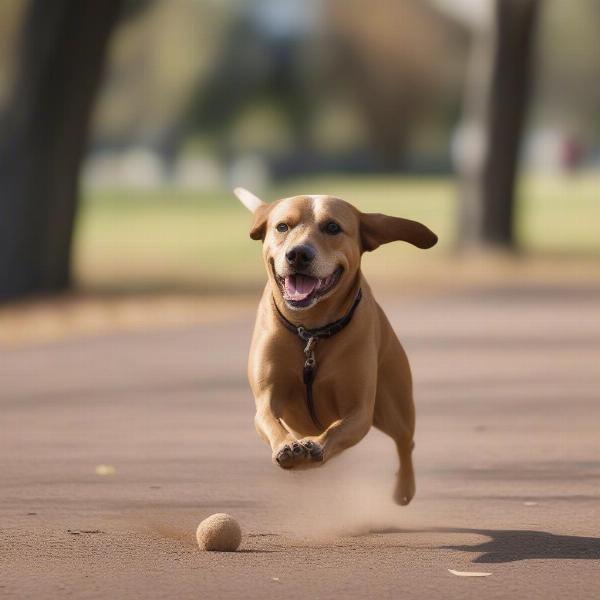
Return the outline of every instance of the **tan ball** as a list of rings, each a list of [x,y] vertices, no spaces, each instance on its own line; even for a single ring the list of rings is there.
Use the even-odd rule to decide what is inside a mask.
[[[210,516],[201,522],[198,526],[196,533],[197,541],[200,549],[210,551],[236,551],[240,544],[242,536],[241,529],[236,520],[230,515],[223,513],[218,513]]]

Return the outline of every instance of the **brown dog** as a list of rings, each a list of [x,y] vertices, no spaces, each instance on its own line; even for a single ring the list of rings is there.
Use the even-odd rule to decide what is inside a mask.
[[[420,223],[387,215],[362,213],[345,201],[331,196],[297,196],[266,204],[246,190],[236,187],[235,194],[255,216],[250,233],[252,239],[263,241],[263,253],[268,279],[259,307],[249,356],[248,377],[256,402],[255,427],[271,448],[274,462],[284,469],[303,468],[319,465],[362,439],[373,425],[394,439],[401,463],[393,498],[400,504],[407,504],[415,494],[415,486],[412,457],[415,416],[410,368],[404,351],[382,310],[376,302],[361,272],[361,255],[385,243],[400,240],[428,249],[438,241],[436,235]]]

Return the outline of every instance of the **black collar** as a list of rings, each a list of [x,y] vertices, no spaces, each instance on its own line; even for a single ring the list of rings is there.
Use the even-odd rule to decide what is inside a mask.
[[[303,340],[307,341],[312,338],[317,339],[331,337],[343,330],[350,322],[356,309],[362,298],[362,291],[360,287],[352,305],[348,312],[339,319],[322,327],[312,329],[308,329],[302,326],[296,326],[285,317],[279,309],[273,297],[273,303],[278,317],[281,322],[288,330],[297,335]]]

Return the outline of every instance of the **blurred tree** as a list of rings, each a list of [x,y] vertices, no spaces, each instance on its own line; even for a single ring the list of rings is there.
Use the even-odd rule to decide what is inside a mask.
[[[595,145],[600,135],[600,114],[597,109],[600,104],[600,38],[597,27],[600,17],[600,2],[596,0],[581,0],[576,3],[566,3],[559,0],[545,0],[540,18],[536,57],[537,63],[535,93],[531,103],[535,106],[537,127],[576,137],[583,144]]]
[[[320,69],[311,50],[320,42],[317,27],[319,2],[314,0],[253,0],[240,4],[240,10],[234,14],[210,74],[199,82],[188,111],[189,127],[196,132],[218,134],[218,143],[223,156],[230,159],[235,153],[229,138],[240,117],[250,106],[262,103],[277,107],[281,112],[293,143],[297,161],[312,155],[313,144],[311,128]]]
[[[477,32],[473,50],[473,62],[470,79],[467,83],[463,132],[464,137],[459,159],[463,175],[462,206],[460,218],[460,240],[463,245],[483,244],[491,246],[510,248],[514,246],[514,224],[515,180],[519,151],[529,96],[531,75],[530,70],[534,32],[539,9],[539,0],[496,0],[492,32],[484,30]]]
[[[378,167],[392,171],[402,168],[411,137],[420,121],[441,109],[458,79],[457,73],[460,69],[464,31],[432,6],[420,0],[376,0],[367,11],[362,0],[327,0],[331,32],[334,43],[334,77],[342,82],[353,99],[366,124],[366,130]]]
[[[36,292],[57,291],[68,287],[70,283],[70,261],[72,232],[78,196],[78,176],[94,100],[102,72],[109,36],[118,18],[122,0],[31,0],[28,5],[18,43],[15,79],[6,110],[0,119],[0,299],[17,297]]]

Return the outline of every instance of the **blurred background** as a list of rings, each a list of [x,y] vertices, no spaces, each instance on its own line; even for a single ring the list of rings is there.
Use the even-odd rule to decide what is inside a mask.
[[[303,192],[339,195],[363,209],[419,219],[439,234],[440,245],[427,254],[398,243],[365,257],[367,275],[382,291],[464,286],[591,285],[600,275],[599,195],[600,187],[600,37],[600,3],[595,0],[380,0],[368,3],[351,0],[111,0],[96,3],[77,0],[4,0],[0,5],[0,299],[0,338],[4,341],[82,331],[198,318],[199,305],[218,299],[216,310],[255,294],[265,282],[258,244],[248,240],[249,216],[230,191],[241,184],[268,200]]]
[[[281,598],[311,598],[336,589],[346,597],[397,597],[399,589],[419,590],[414,597],[470,597],[464,582],[447,569],[494,571],[484,582],[487,597],[551,598],[598,597],[600,546],[600,318],[600,0],[0,0],[0,586],[4,598],[157,597],[236,597]],[[391,440],[375,431],[328,467],[286,478],[270,464],[269,451],[252,429],[253,403],[244,372],[254,316],[265,277],[259,244],[249,239],[250,215],[230,191],[240,184],[269,201],[294,194],[333,194],[365,210],[418,219],[437,233],[441,242],[428,252],[397,242],[364,256],[363,271],[410,357],[418,414],[416,465],[419,493],[408,513],[388,503],[397,463]],[[194,527],[208,514],[225,510],[236,516],[245,532],[244,553],[237,558],[195,552]],[[329,545],[319,522],[354,536]],[[316,546],[298,540],[314,531]]]

